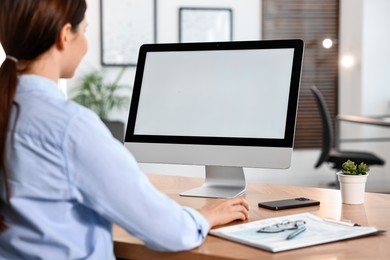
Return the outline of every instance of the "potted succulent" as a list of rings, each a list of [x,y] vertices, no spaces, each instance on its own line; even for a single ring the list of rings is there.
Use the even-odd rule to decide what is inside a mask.
[[[369,169],[368,165],[362,162],[358,166],[354,161],[348,160],[342,164],[342,171],[337,173],[338,178],[340,183],[340,187],[342,198],[342,202],[346,204],[364,204],[365,186],[367,180]]]
[[[113,82],[104,82],[104,70],[95,70],[87,74],[82,77],[78,86],[71,93],[72,100],[94,111],[108,127],[112,133],[114,137],[123,142],[124,134],[124,123],[119,121],[110,121],[108,118],[109,113],[114,109],[121,109],[128,106],[129,102],[129,98],[121,95],[117,92],[124,87],[118,83],[123,75],[127,67],[123,67],[116,78]]]

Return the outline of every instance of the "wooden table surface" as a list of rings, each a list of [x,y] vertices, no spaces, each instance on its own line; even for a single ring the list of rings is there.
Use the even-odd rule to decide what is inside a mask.
[[[114,250],[117,257],[123,259],[183,259],[187,260],[196,259],[327,259],[390,259],[390,194],[366,193],[365,198],[365,203],[361,205],[346,205],[341,203],[341,196],[338,190],[279,185],[252,183],[248,183],[245,196],[250,205],[250,221],[305,212],[309,212],[321,217],[328,217],[336,219],[348,219],[361,225],[371,226],[388,231],[381,235],[353,239],[277,253],[272,253],[209,235],[201,246],[190,251],[175,253],[165,253],[157,252],[147,249],[141,241],[131,236],[118,226],[114,226]],[[204,179],[196,178],[149,174],[149,178],[157,188],[182,205],[198,209],[213,199],[205,198],[180,197],[178,193],[197,186],[202,183]],[[257,203],[263,201],[292,198],[305,197],[320,201],[320,206],[274,211],[258,208]],[[238,221],[231,224],[244,222]]]

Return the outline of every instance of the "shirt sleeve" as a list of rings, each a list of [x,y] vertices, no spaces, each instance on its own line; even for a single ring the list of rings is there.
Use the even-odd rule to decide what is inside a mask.
[[[197,211],[191,208],[181,206],[171,199],[157,190],[149,181],[145,174],[141,172],[136,161],[124,145],[112,137],[109,131],[96,115],[88,110],[78,115],[74,116],[68,126],[67,133],[64,143],[69,178],[72,190],[79,202],[92,209],[111,222],[119,225],[135,236],[142,240],[150,248],[161,251],[174,251],[187,250],[198,246],[203,242],[210,228],[207,220]]]

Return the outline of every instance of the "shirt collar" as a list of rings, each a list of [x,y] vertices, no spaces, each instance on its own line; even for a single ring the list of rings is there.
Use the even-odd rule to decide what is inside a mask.
[[[46,95],[57,98],[66,99],[65,95],[61,91],[58,86],[53,80],[40,76],[30,74],[32,75],[22,75],[18,77],[18,84],[17,93],[24,93],[28,92],[33,93],[39,93],[45,95]]]

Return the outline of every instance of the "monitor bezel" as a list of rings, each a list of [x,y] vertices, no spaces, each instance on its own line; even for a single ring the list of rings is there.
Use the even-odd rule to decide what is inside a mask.
[[[289,40],[272,40],[250,41],[217,42],[187,43],[169,43],[143,44],[140,48],[133,89],[125,139],[125,143],[137,143],[176,144],[209,145],[243,146],[280,147],[292,148],[294,142],[296,119],[298,104],[300,82],[304,45],[304,41],[297,39]],[[143,75],[147,54],[150,52],[169,52],[192,51],[207,51],[230,50],[249,50],[252,49],[294,49],[293,62],[292,66],[289,97],[285,131],[283,139],[263,138],[224,137],[186,136],[143,135],[138,135],[134,133],[137,113],[141,91]]]

